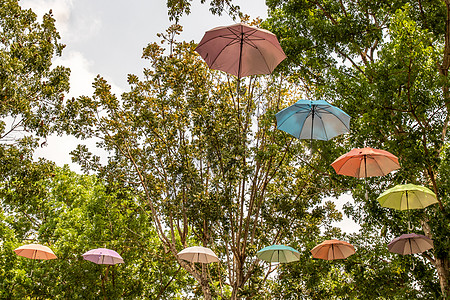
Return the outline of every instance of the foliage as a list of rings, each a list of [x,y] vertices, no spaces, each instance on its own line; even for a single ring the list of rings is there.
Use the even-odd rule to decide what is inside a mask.
[[[170,20],[178,22],[182,16],[186,14],[186,15],[190,14],[191,10],[191,4],[192,0],[167,0],[168,14]],[[234,18],[237,15],[241,15],[239,6],[233,4],[233,0],[210,0],[210,10],[213,14],[217,15],[221,15],[225,12]],[[207,0],[200,0],[203,5]]]
[[[157,241],[148,215],[136,202],[130,191],[112,186],[106,186],[94,176],[78,175],[65,168],[60,169],[45,161],[30,163],[23,167],[22,173],[16,171],[2,191],[2,220],[1,225],[3,237],[0,253],[2,263],[0,297],[12,299],[31,297],[59,299],[76,298],[91,299],[100,297],[115,298],[123,297],[128,298],[175,298],[183,293],[183,287],[187,280]],[[125,264],[108,267],[82,260],[81,254],[91,249],[101,247],[114,249],[124,258]],[[57,260],[35,261],[15,255],[13,249],[31,241],[50,246],[58,257]],[[27,192],[22,191],[28,180],[33,187]]]
[[[101,140],[99,146],[110,152],[109,163],[105,166],[83,146],[73,153],[75,158],[86,170],[95,170],[106,179],[134,188],[141,201],[149,208],[160,239],[178,261],[197,281],[205,297],[228,297],[226,290],[231,290],[231,298],[256,295],[263,279],[260,262],[254,259],[256,251],[270,244],[294,241],[297,233],[307,231],[320,233],[319,227],[340,218],[333,205],[323,205],[320,197],[329,194],[327,177],[330,175],[317,172],[310,166],[320,161],[317,156],[307,154],[309,144],[298,143],[281,131],[276,130],[275,113],[295,100],[295,93],[290,93],[286,82],[277,77],[252,77],[241,82],[239,93],[235,80],[216,71],[210,71],[194,51],[195,44],[169,41],[171,53],[164,55],[164,48],[155,43],[149,45],[144,51],[143,57],[149,60],[150,67],[144,70],[144,81],[133,75],[128,76],[132,91],[123,94],[121,101],[111,94],[109,85],[99,76],[94,82],[95,92],[92,98],[82,97],[68,102],[68,117],[71,121],[64,130],[81,137],[95,137]],[[205,267],[194,267],[175,256],[182,248],[197,244],[212,248],[221,258],[221,266],[211,266],[211,279]],[[180,30],[179,26],[172,26],[164,37],[172,36]],[[181,246],[174,241],[177,235],[181,238]]]
[[[31,132],[37,136],[44,137],[57,129],[53,126],[58,117],[58,112],[62,109],[64,94],[69,88],[69,69],[60,66],[52,67],[52,59],[57,55],[61,55],[64,46],[58,42],[60,37],[55,27],[55,21],[50,13],[44,15],[42,23],[36,22],[36,15],[30,10],[21,10],[17,0],[5,0],[0,3],[0,128],[0,141],[14,142],[18,139],[12,132]]]
[[[449,100],[448,93],[448,40],[443,37],[449,29],[444,25],[446,4],[441,1],[337,1],[300,1],[268,1],[270,16],[264,25],[278,35],[289,58],[285,64],[285,70],[293,81],[304,84],[310,96],[324,98],[337,105],[352,116],[351,132],[346,140],[337,140],[329,147],[343,147],[341,154],[355,147],[369,146],[386,150],[398,156],[402,167],[397,173],[381,178],[371,178],[367,179],[368,198],[364,197],[364,189],[355,186],[357,181],[352,179],[340,180],[335,184],[341,191],[350,190],[356,202],[354,207],[348,204],[346,212],[362,225],[365,231],[362,236],[382,232],[383,236],[394,237],[407,232],[408,219],[406,213],[382,208],[376,201],[377,196],[385,189],[399,183],[413,183],[428,186],[438,194],[439,204],[423,210],[410,212],[414,232],[425,234],[433,238],[435,246],[434,251],[424,253],[425,267],[409,272],[410,281],[405,283],[407,288],[399,297],[413,297],[435,298],[448,296],[449,268],[448,260],[450,249],[448,244],[449,228],[447,179],[445,175]],[[400,258],[394,258],[404,268],[407,261]],[[441,292],[438,297],[436,291],[440,282]],[[381,242],[375,240],[372,247],[376,247]],[[391,284],[390,279],[386,278],[386,285]],[[434,274],[430,276],[430,270],[434,269]]]

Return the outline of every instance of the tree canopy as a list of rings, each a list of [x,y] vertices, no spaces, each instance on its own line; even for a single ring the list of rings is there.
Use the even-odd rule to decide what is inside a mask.
[[[167,1],[169,16],[175,23],[161,37],[165,43],[151,43],[142,51],[146,64],[143,77],[128,75],[129,91],[114,96],[108,83],[101,75],[94,78],[94,95],[63,99],[68,89],[69,69],[52,66],[52,58],[63,50],[51,13],[45,15],[41,24],[31,10],[22,10],[17,1],[7,0],[0,5],[0,82],[1,86],[0,209],[0,298],[100,298],[249,299],[340,299],[427,299],[446,298],[449,294],[449,187],[447,176],[450,172],[448,139],[449,103],[448,74],[450,52],[449,3],[441,1],[268,0],[269,18],[252,23],[275,33],[288,57],[271,75],[240,79],[209,69],[195,51],[195,43],[177,41],[182,15],[190,12],[191,1]],[[300,141],[277,129],[275,113],[301,99],[326,99],[352,116],[350,133],[327,141]],[[386,150],[400,157],[401,169],[387,176],[359,179],[337,175],[330,165],[339,156],[353,148],[365,146]],[[69,134],[82,139],[95,138],[107,155],[106,164],[86,146],[80,146],[71,153],[87,174],[79,175],[45,160],[33,161],[33,150],[38,140],[53,132]],[[429,187],[437,194],[438,204],[407,213],[381,207],[376,198],[387,188],[404,183],[413,183]],[[389,252],[386,243],[409,230],[433,238],[435,248],[419,255],[403,256]],[[312,259],[310,250],[321,241],[332,238],[343,239],[355,245],[357,252],[345,260],[332,262]],[[289,245],[300,251],[300,262],[270,266],[255,257],[259,249],[272,244]],[[53,261],[36,262],[13,254],[16,247],[32,241],[50,246],[59,258]],[[88,250],[100,247],[113,248],[124,258],[125,264],[108,267],[85,261],[80,255]],[[221,261],[210,265],[189,263],[176,255],[181,249],[199,245],[211,248]],[[347,234],[332,225],[343,217],[330,199],[349,192],[355,201],[344,206],[344,213],[361,226],[359,233]],[[229,0],[209,2],[212,12],[239,14],[239,8]]]
[[[338,1],[268,1],[270,15],[265,26],[277,34],[289,58],[284,67],[294,80],[306,86],[310,97],[328,99],[353,116],[351,133],[342,145],[348,150],[354,147],[370,146],[389,151],[399,157],[402,168],[392,176],[368,180],[370,194],[367,200],[360,189],[354,189],[354,181],[345,182],[343,188],[352,191],[357,206],[347,208],[347,212],[366,230],[375,231],[392,238],[408,231],[405,214],[380,207],[376,201],[377,196],[385,189],[398,183],[414,183],[430,187],[438,196],[439,204],[424,210],[411,212],[414,230],[425,234],[434,240],[435,249],[433,254],[427,252],[422,255],[436,271],[435,275],[439,278],[442,296],[448,295],[449,241],[447,183],[446,171],[448,139],[447,135],[449,99],[448,90],[448,33],[450,29],[445,21],[450,17],[446,14],[448,3],[441,1],[377,1],[373,2]],[[416,279],[424,285],[428,285],[430,278]],[[327,146],[335,147],[337,143],[331,143]],[[413,271],[410,276],[416,276],[417,272]]]

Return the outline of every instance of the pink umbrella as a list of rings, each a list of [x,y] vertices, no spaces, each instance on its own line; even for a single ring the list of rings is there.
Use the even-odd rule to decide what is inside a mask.
[[[48,260],[52,259],[56,259],[57,257],[49,247],[38,244],[29,244],[27,245],[23,245],[13,251],[17,254],[17,255],[32,259]]]
[[[394,155],[387,151],[367,147],[362,149],[356,148],[341,156],[332,163],[331,165],[335,170],[337,174],[345,175],[359,178],[363,178],[375,176],[384,176],[392,171],[400,168],[398,158]]]
[[[398,237],[393,240],[388,244],[388,248],[390,252],[404,255],[408,254],[421,253],[432,248],[433,248],[433,241],[429,238],[423,235],[412,233],[404,234]]]
[[[116,251],[104,248],[100,248],[96,249],[90,250],[82,255],[84,259],[95,263],[98,264],[114,265],[120,263],[124,263],[124,262],[122,258]]]
[[[286,58],[286,56],[279,43],[275,35],[269,31],[244,24],[240,23],[229,26],[224,26],[215,28],[207,31],[195,50],[199,53],[211,69],[221,70],[238,77],[238,79],[247,76],[261,74],[270,74],[280,62]]]
[[[310,251],[313,257],[315,258],[327,260],[344,259],[351,255],[355,253],[354,246],[347,242],[343,241],[336,240],[326,240],[316,246]]]

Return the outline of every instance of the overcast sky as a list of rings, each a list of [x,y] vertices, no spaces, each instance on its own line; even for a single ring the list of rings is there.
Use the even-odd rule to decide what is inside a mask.
[[[134,74],[141,76],[147,61],[141,59],[143,49],[148,43],[160,41],[156,34],[165,31],[170,25],[167,13],[166,0],[20,0],[20,5],[24,8],[31,8],[41,20],[42,15],[51,9],[56,20],[56,26],[61,35],[61,42],[67,45],[62,56],[54,61],[55,65],[63,65],[71,68],[70,89],[69,97],[76,97],[82,95],[92,95],[92,81],[98,74],[107,79],[113,90],[118,96],[129,88],[126,82],[127,74]],[[229,25],[235,23],[230,16],[215,16],[210,13],[208,4],[200,4],[200,0],[193,0],[191,14],[182,18],[180,22],[184,29],[180,39],[187,41],[199,42],[205,31],[218,26]],[[85,143],[74,138],[53,136],[48,139],[46,147],[41,148],[36,151],[36,157],[44,157],[55,162],[59,167],[69,163],[73,171],[80,172],[80,168],[72,163],[69,153],[80,143]],[[260,17],[264,19],[267,15],[265,0],[234,0],[234,3],[240,6],[242,11],[252,18]],[[351,232],[359,230],[359,226],[345,218],[339,225],[344,231]],[[340,210],[344,203],[352,199],[348,194],[334,201]],[[89,148],[93,148],[92,143]]]
[[[56,25],[61,37],[61,42],[66,44],[62,57],[56,58],[53,64],[68,66],[71,70],[71,76],[70,80],[71,88],[68,97],[77,97],[83,95],[93,95],[92,83],[95,77],[99,74],[111,84],[113,92],[119,95],[123,92],[128,90],[127,75],[134,74],[141,76],[142,72],[148,61],[141,59],[142,51],[147,44],[161,40],[156,35],[163,32],[171,25],[167,13],[166,0],[21,0],[20,5],[24,8],[31,8],[41,20],[43,14],[51,9],[56,20]],[[179,24],[183,26],[182,40],[199,42],[206,31],[212,28],[235,23],[229,15],[215,16],[210,13],[208,4],[200,4],[200,0],[193,0],[191,14],[182,18]],[[44,157],[50,159],[59,165],[70,164],[73,170],[79,172],[79,167],[71,164],[71,159],[69,153],[80,142],[74,138],[53,136],[48,139],[46,147],[38,149],[35,157]],[[254,18],[259,17],[264,18],[268,15],[264,0],[234,0],[236,4],[241,6],[243,12]]]
[[[122,91],[128,89],[126,82],[127,74],[141,75],[146,63],[141,57],[143,48],[149,43],[159,41],[156,34],[164,31],[171,25],[167,13],[166,0],[21,0],[21,7],[31,8],[40,16],[51,9],[56,20],[56,24],[66,48],[61,59],[57,59],[54,63],[65,65],[72,69],[71,86],[71,96],[78,96],[82,94],[90,94],[93,78],[98,74],[102,75],[114,86]],[[215,16],[210,13],[208,4],[200,4],[200,0],[193,0],[191,14],[182,18],[180,22],[184,29],[181,39],[188,41],[192,40],[199,42],[206,30],[216,27],[235,23],[230,16]],[[242,10],[253,18],[260,17],[264,18],[268,15],[264,0],[234,0],[236,4],[241,6]]]

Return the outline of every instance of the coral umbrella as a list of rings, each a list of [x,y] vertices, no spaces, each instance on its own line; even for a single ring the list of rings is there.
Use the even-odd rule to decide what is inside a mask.
[[[125,263],[124,262],[121,256],[115,251],[110,249],[102,248],[96,248],[98,249],[93,249],[88,251],[81,256],[86,260],[96,263],[96,264],[113,265],[121,263]]]
[[[429,238],[423,235],[412,233],[404,234],[396,238],[389,243],[388,246],[389,251],[393,253],[397,253],[402,255],[418,253],[421,253],[430,249],[433,248],[433,241]]]
[[[189,247],[184,249],[177,254],[177,256],[181,259],[191,262],[203,263],[207,263],[218,262],[219,260],[217,256],[211,249],[199,246],[195,246],[193,247]]]
[[[279,43],[275,35],[269,31],[251,26],[241,23],[232,25],[218,27],[207,31],[195,50],[199,53],[211,69],[221,70],[238,77],[238,79],[247,76],[261,74],[270,74],[280,62],[286,58],[286,56]]]
[[[326,240],[316,246],[310,251],[313,257],[320,259],[329,260],[344,259],[351,255],[355,253],[354,246],[347,242],[333,239],[334,240]]]
[[[299,139],[304,139],[329,140],[336,136],[340,135],[349,131],[350,125],[350,116],[340,109],[323,100],[312,101],[310,100],[299,100],[294,104],[280,111],[276,115],[277,125],[277,129],[284,131],[293,136]]]
[[[295,261],[298,261],[300,257],[300,253],[298,251],[291,247],[283,245],[272,245],[262,249],[257,252],[257,257],[262,260],[266,261],[270,263],[275,262],[283,263],[287,263]]]
[[[25,245],[21,246],[14,250],[14,251],[17,255],[32,259],[45,260],[56,259],[57,257],[52,250],[48,247],[43,245],[37,244],[27,244],[29,245]]]
[[[384,176],[392,171],[400,168],[399,162],[397,157],[389,152],[384,150],[375,149],[368,147],[364,148],[356,148],[341,156],[331,164],[337,174],[355,177],[358,178],[364,178],[376,176]]]

